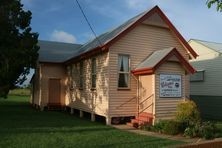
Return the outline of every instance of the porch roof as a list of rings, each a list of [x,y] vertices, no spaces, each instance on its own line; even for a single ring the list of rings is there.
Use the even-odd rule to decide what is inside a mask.
[[[164,63],[170,58],[173,56],[175,56],[178,60],[178,62],[180,62],[184,68],[188,73],[194,73],[196,71],[188,61],[180,54],[176,48],[172,47],[168,48],[167,48],[160,50],[158,50],[154,52],[140,63],[135,69],[131,71],[132,73],[136,75],[143,74],[150,74],[154,73],[157,68]]]

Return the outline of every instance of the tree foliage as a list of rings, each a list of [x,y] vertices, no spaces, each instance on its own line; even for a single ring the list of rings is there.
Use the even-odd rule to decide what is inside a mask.
[[[9,90],[13,88],[17,84],[22,84],[26,80],[26,76],[29,72],[30,68],[34,68],[36,66],[36,62],[38,57],[38,51],[39,47],[37,46],[38,38],[38,33],[32,32],[30,25],[32,13],[28,11],[23,10],[23,6],[19,0],[0,0],[0,97],[7,97]]]
[[[222,0],[207,0],[208,9],[209,7],[210,9],[212,5],[216,4],[216,7],[217,11],[222,11]]]

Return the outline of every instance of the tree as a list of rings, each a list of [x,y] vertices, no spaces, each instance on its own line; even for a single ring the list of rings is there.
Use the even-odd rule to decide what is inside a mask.
[[[207,2],[208,8],[211,8],[212,5],[216,4],[217,11],[222,11],[222,0],[208,0]]]
[[[35,68],[38,55],[38,51],[39,47],[37,46],[38,38],[38,33],[32,32],[30,25],[32,13],[28,11],[23,10],[23,6],[19,0],[0,0],[0,97],[5,97],[6,99],[8,93],[10,89],[13,89],[16,84],[22,84],[26,80],[26,76],[29,72],[30,68]]]

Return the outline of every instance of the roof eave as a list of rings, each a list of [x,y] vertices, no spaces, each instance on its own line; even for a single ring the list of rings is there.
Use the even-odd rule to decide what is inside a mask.
[[[105,45],[101,45],[103,46],[99,46],[95,48],[94,48],[91,50],[87,52],[83,53],[76,57],[74,57],[64,62],[62,62],[66,65],[68,65],[68,64],[76,62],[82,60],[82,59],[90,57],[101,52],[105,52],[109,50],[109,48]]]
[[[131,70],[131,74],[132,73],[135,75],[139,75],[152,74],[155,72],[153,68],[140,68],[142,69]]]

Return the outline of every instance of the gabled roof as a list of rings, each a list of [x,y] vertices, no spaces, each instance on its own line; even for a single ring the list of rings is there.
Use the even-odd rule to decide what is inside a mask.
[[[126,29],[130,25],[136,21],[142,16],[146,13],[144,12],[130,19],[121,25],[117,27],[116,28],[106,32],[100,35],[96,38],[84,44],[83,45],[80,49],[82,52],[80,53],[85,53],[97,47],[101,46],[101,44],[104,45],[106,44],[119,34],[121,32]]]
[[[81,58],[85,56],[90,55],[93,53],[102,51],[103,50],[108,50],[109,47],[118,40],[125,35],[130,31],[140,24],[148,18],[152,16],[153,14],[157,13],[169,27],[175,34],[184,46],[190,53],[195,59],[198,55],[197,54],[191,47],[177,30],[174,26],[161,10],[158,6],[155,6],[155,7],[136,16],[124,23],[118,27],[99,36],[98,37],[98,38],[91,41],[83,45],[80,50],[82,52],[66,61],[66,63],[68,63],[78,58],[82,59]],[[99,42],[100,40],[100,44]]]
[[[172,48],[168,48],[161,50],[156,51],[139,64],[135,69],[131,71],[132,73],[136,75],[143,74],[150,74],[154,73],[157,68],[168,60],[173,56],[175,56],[182,65],[187,72],[190,73],[194,73],[195,71],[195,70],[187,61],[178,51],[176,48],[170,47]]]
[[[40,46],[40,48],[38,52],[39,54],[39,62],[57,63],[61,63],[65,62],[65,61],[79,53],[79,48],[83,45],[78,44],[64,43],[59,42],[45,41],[39,40],[38,42],[38,46]]]
[[[203,45],[204,46],[213,50],[217,52],[222,53],[222,43],[218,43],[214,42],[206,41],[196,39],[192,39],[188,42],[193,41],[194,41],[198,43]]]

